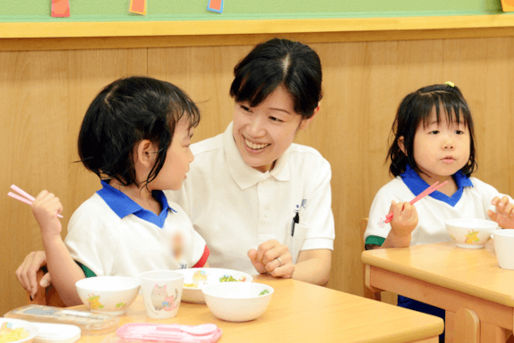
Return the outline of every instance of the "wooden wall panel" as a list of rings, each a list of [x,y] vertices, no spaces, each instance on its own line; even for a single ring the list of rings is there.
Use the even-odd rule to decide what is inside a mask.
[[[390,178],[384,163],[390,127],[398,104],[403,96],[421,86],[451,80],[459,86],[468,100],[475,119],[479,167],[476,175],[505,192],[514,194],[514,141],[511,136],[514,129],[514,86],[511,81],[514,70],[514,38],[499,38],[445,39],[397,41],[312,43],[313,48],[321,55],[324,73],[324,96],[319,113],[309,129],[299,134],[297,142],[314,146],[331,162],[333,170],[333,207],[336,223],[336,239],[330,287],[362,295],[362,271],[360,261],[359,220],[366,216],[374,194]],[[186,91],[198,104],[202,112],[202,121],[195,133],[195,140],[206,138],[224,130],[232,115],[233,103],[228,94],[234,65],[253,47],[248,45],[131,49],[22,52],[0,52],[0,98],[2,122],[0,133],[2,146],[7,147],[5,166],[0,173],[0,189],[6,193],[10,184],[14,183],[34,193],[45,186],[59,194],[65,204],[64,223],[68,220],[74,208],[97,188],[96,179],[71,161],[77,160],[75,144],[79,125],[86,107],[99,89],[115,78],[131,74],[146,74],[171,81]],[[4,196],[0,198],[1,271],[3,276],[0,282],[0,314],[25,302],[24,295],[14,278],[14,271],[27,252],[40,247],[39,232],[28,207]]]

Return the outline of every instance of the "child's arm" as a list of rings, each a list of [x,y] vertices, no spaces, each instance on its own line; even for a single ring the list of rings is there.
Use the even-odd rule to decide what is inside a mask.
[[[32,210],[41,230],[43,244],[46,254],[46,258],[48,270],[52,277],[52,283],[56,289],[60,297],[67,306],[76,305],[82,303],[76,291],[75,282],[85,277],[83,272],[79,266],[75,263],[70,254],[61,237],[61,224],[56,215],[62,211],[62,206],[58,198],[44,189],[36,198],[32,205]]]
[[[411,236],[412,231],[415,229],[418,223],[418,215],[415,207],[408,202],[397,203],[393,200],[390,209],[390,213],[393,213],[393,218],[391,222],[391,229],[382,246],[384,248],[393,248],[406,247],[410,246]]]
[[[494,197],[491,203],[496,207],[496,212],[489,210],[487,212],[489,216],[492,220],[497,222],[500,227],[505,228],[509,228],[514,229],[514,204],[510,202],[510,200],[507,196],[503,196],[501,199],[498,197]]]

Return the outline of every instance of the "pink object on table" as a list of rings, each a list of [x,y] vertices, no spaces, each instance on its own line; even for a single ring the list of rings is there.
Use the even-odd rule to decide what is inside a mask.
[[[203,343],[217,342],[222,333],[221,329],[214,324],[203,324],[194,326],[178,324],[163,324],[141,323],[129,323],[120,327],[116,332],[117,337],[122,341],[140,341],[144,342],[149,341],[168,343],[194,342]]]
[[[445,185],[448,181],[448,180],[445,181],[440,184],[437,180],[435,183],[428,187],[422,192],[409,202],[412,205],[426,196],[427,196],[438,189],[439,189]],[[386,218],[384,222],[387,223],[391,222],[393,218],[393,213],[391,212],[386,215]]]
[[[34,197],[17,186],[13,184],[9,187],[14,191],[20,194],[17,194],[12,192],[8,192],[8,196],[20,201],[29,205],[33,205],[32,204],[35,199]],[[59,218],[63,218],[64,217],[60,214],[56,214]]]

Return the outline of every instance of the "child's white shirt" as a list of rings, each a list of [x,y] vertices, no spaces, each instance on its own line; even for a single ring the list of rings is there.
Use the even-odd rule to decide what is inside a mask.
[[[437,191],[415,203],[419,223],[412,233],[411,245],[437,243],[437,242],[452,241],[445,227],[445,220],[453,218],[477,218],[488,219],[487,210],[491,208],[491,200],[496,196],[500,197],[505,196],[497,191],[494,187],[474,177],[468,178],[459,174],[457,184],[461,184],[462,192],[459,199],[457,195],[449,197]],[[398,176],[383,186],[377,193],[372,203],[369,214],[367,227],[364,236],[364,240],[370,236],[387,237],[392,225],[383,223],[385,217],[389,212],[392,200],[399,202],[406,202],[411,200],[422,191],[420,177],[416,174],[418,180],[413,180],[414,176],[409,172],[411,178],[407,179]],[[416,188],[415,193],[410,188]],[[413,187],[413,183],[418,184]]]
[[[99,194],[107,188],[103,181],[104,188],[90,197],[73,213],[68,226],[68,232],[65,242],[73,259],[82,264],[99,276],[106,275],[136,276],[141,272],[158,269],[174,269],[204,265],[208,255],[208,251],[204,240],[193,228],[189,218],[178,204],[172,203],[168,204],[162,191],[163,210],[159,216],[143,209],[124,194],[125,199],[114,191],[121,193],[108,185],[109,194],[105,199]]]

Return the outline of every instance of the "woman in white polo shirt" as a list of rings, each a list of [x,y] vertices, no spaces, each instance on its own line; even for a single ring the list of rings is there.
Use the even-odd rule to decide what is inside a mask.
[[[293,143],[296,133],[308,126],[317,111],[321,93],[322,72],[319,57],[311,48],[301,43],[282,39],[273,39],[255,47],[234,69],[235,76],[229,92],[235,101],[233,120],[224,133],[192,145],[195,160],[191,164],[187,179],[181,190],[167,194],[180,204],[189,215],[196,229],[207,242],[210,250],[209,264],[213,267],[231,268],[252,273],[256,271],[278,277],[290,277],[318,284],[326,284],[329,276],[334,236],[334,225],[331,207],[330,164],[313,148]]]
[[[256,46],[234,69],[235,76],[229,92],[235,101],[233,120],[222,134],[193,144],[191,148],[195,156],[183,188],[176,192],[167,192],[167,196],[182,206],[191,219],[195,228],[206,241],[210,251],[209,262],[210,267],[230,268],[253,273],[267,273],[275,277],[293,278],[317,284],[326,284],[329,277],[334,236],[334,224],[331,206],[331,165],[313,148],[292,143],[297,132],[307,127],[320,107],[322,74],[321,64],[317,53],[304,44],[283,39],[273,39]],[[43,252],[34,252],[28,255],[17,271],[26,280],[35,280],[35,272],[46,260]],[[43,286],[48,284],[48,276],[41,281]]]

